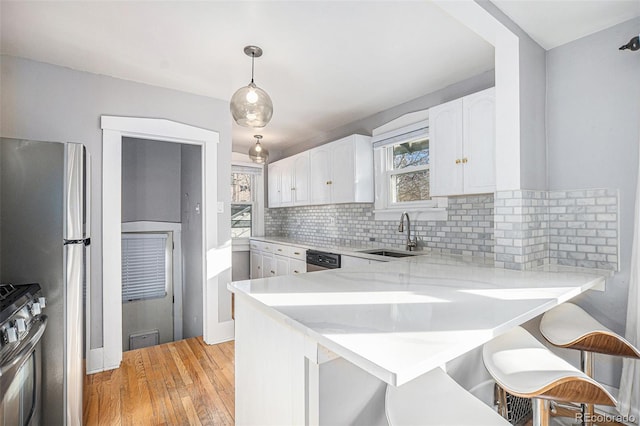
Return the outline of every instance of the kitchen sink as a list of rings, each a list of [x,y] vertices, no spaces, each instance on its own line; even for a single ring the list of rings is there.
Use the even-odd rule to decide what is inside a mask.
[[[417,252],[399,251],[383,249],[370,249],[368,250],[361,250],[358,252],[364,253],[381,256],[399,258],[419,255],[424,253]]]

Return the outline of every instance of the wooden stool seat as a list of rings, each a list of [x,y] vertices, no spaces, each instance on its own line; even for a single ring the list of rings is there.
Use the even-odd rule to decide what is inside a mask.
[[[544,337],[555,346],[585,351],[640,359],[640,351],[625,339],[604,326],[581,308],[571,303],[564,303],[545,313],[541,319],[540,330]]]
[[[500,426],[510,426],[508,422],[488,406],[476,398],[458,384],[440,368],[437,368],[399,387],[388,385],[385,396],[385,412],[390,426],[409,426],[422,425],[445,426],[466,426],[470,425],[485,426],[493,425]]]

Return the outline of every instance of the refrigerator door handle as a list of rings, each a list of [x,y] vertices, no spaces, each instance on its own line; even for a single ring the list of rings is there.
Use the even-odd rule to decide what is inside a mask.
[[[62,245],[78,244],[82,244],[85,246],[86,246],[90,245],[91,241],[91,239],[89,238],[84,238],[80,239],[64,239],[64,244]]]

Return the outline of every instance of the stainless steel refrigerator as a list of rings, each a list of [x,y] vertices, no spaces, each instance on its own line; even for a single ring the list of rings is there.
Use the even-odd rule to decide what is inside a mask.
[[[46,307],[49,323],[42,339],[42,418],[45,425],[82,425],[83,335],[83,299],[84,249],[88,242],[84,188],[86,159],[84,147],[79,144],[30,141],[0,138],[0,283],[40,283],[47,302]]]

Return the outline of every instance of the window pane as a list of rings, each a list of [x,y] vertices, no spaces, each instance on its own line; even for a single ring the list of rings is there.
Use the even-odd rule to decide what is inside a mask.
[[[122,302],[166,297],[167,293],[167,275],[166,258],[168,254],[167,250],[167,234],[144,233],[122,233]]]
[[[232,173],[231,180],[231,198],[232,203],[241,203],[252,202],[252,183],[253,175],[248,173]]]
[[[231,204],[231,228],[232,238],[247,238],[251,236],[252,219],[251,214],[252,206],[244,204]]]
[[[400,169],[412,166],[421,166],[429,164],[429,139],[421,139],[415,141],[407,142],[393,146],[392,150],[393,164],[393,169]]]
[[[395,196],[392,202],[405,202],[427,200],[430,198],[429,189],[429,170],[423,170],[419,171],[395,175],[392,176],[392,188],[393,186]]]

